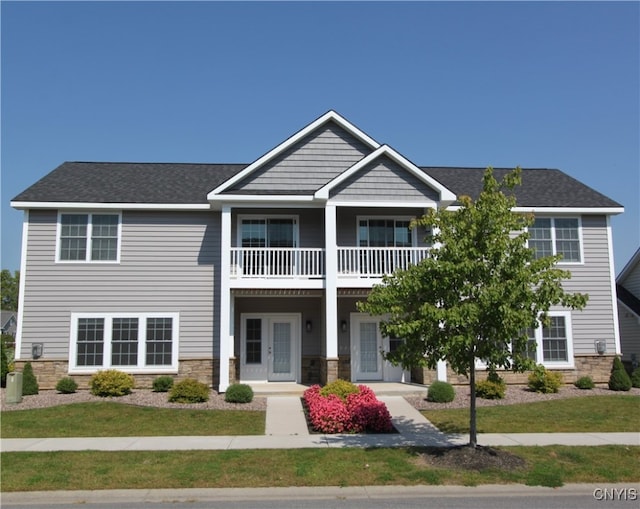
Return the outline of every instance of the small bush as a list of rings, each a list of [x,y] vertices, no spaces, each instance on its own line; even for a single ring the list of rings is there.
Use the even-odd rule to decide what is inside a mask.
[[[486,379],[478,382],[476,382],[475,390],[476,396],[485,399],[503,399],[505,395],[506,389],[506,384]]]
[[[432,402],[441,403],[445,403],[453,401],[455,397],[455,391],[454,387],[450,384],[446,382],[440,381],[435,381],[430,385],[428,389],[427,400]]]
[[[349,394],[357,394],[359,391],[358,387],[354,384],[345,380],[339,379],[324,386],[320,391],[320,395],[325,397],[331,394],[338,396],[341,400],[346,401]]]
[[[72,377],[67,377],[60,379],[57,383],[55,388],[59,392],[63,394],[71,394],[76,392],[78,387],[77,383]]]
[[[170,376],[161,376],[153,380],[152,387],[154,392],[167,392],[173,387],[174,383],[174,379]]]
[[[542,365],[538,365],[528,377],[528,388],[536,392],[543,393],[557,393],[563,382],[563,377],[561,373],[548,370]]]
[[[590,376],[583,376],[576,380],[576,381],[574,385],[579,389],[588,390],[595,388],[595,384]]]
[[[118,397],[130,394],[134,386],[134,376],[115,369],[111,369],[98,372],[91,377],[89,384],[90,388],[90,392],[94,395],[102,397]]]
[[[197,403],[209,401],[210,390],[207,385],[194,379],[188,378],[173,385],[169,392],[168,401],[170,402],[185,403]]]
[[[225,393],[225,401],[231,403],[248,403],[252,401],[254,396],[253,390],[249,385],[236,383],[237,384],[231,384],[227,389]]]
[[[631,377],[632,382],[632,386],[636,388],[640,388],[640,367],[634,370]]]
[[[625,369],[619,357],[615,356],[608,384],[610,390],[617,391],[629,391],[632,386],[632,382],[631,378]]]
[[[22,393],[24,395],[35,395],[39,393],[39,386],[36,378],[34,374],[32,366],[30,362],[27,362],[23,368]]]

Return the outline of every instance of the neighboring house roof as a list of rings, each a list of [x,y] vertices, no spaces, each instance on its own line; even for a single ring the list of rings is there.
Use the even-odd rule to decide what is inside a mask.
[[[624,267],[615,280],[619,283],[622,283],[636,268],[640,263],[640,248],[638,248],[634,254]]]
[[[10,333],[15,332],[15,327],[16,315],[14,311],[6,310],[2,310],[0,313],[0,327],[3,332],[8,332]]]
[[[630,292],[622,286],[620,284],[616,284],[617,298],[628,308],[640,318],[640,300]]]

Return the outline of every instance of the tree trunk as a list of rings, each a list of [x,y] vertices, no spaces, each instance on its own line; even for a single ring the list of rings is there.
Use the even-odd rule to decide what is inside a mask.
[[[475,381],[476,374],[475,373],[475,355],[472,353],[471,359],[469,383],[470,385],[470,431],[469,444],[471,448],[475,449],[477,446],[477,433],[476,404]]]

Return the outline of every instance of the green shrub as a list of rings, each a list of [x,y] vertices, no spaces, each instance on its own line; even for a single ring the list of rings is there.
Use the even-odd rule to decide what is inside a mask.
[[[194,403],[205,402],[209,400],[210,389],[207,385],[194,379],[188,378],[173,385],[169,392],[168,402],[187,403]]]
[[[225,393],[225,401],[231,403],[248,403],[252,401],[254,396],[253,390],[249,385],[236,383],[230,385],[227,389]]]
[[[161,376],[153,380],[152,387],[154,392],[167,392],[174,386],[174,381],[173,377],[169,376]]]
[[[631,377],[632,382],[632,386],[636,388],[640,388],[640,367],[634,370]]]
[[[114,369],[100,371],[93,375],[89,382],[90,392],[94,395],[102,397],[119,397],[125,395],[130,394],[134,386],[134,379],[132,375]]]
[[[432,402],[441,403],[445,403],[453,401],[455,397],[455,391],[454,387],[450,384],[446,382],[440,381],[435,381],[430,385],[428,389],[427,400]]]
[[[632,386],[632,382],[631,378],[625,369],[619,357],[615,356],[608,384],[610,390],[617,391],[629,391]]]
[[[76,392],[78,386],[76,382],[72,377],[66,377],[59,380],[56,385],[56,390],[63,394],[71,394]]]
[[[32,366],[30,362],[27,362],[24,366],[23,370],[22,391],[22,395],[34,395],[39,393],[39,386],[36,378],[34,374]]]
[[[506,389],[506,385],[503,380],[502,382],[487,379],[482,381],[476,382],[476,389],[475,387],[476,396],[485,399],[503,399],[505,395]]]
[[[543,365],[537,365],[528,378],[528,387],[535,392],[544,393],[557,393],[563,382],[563,377],[561,373],[547,370]]]
[[[592,389],[596,386],[595,385],[591,377],[589,376],[583,376],[576,380],[576,381],[574,385],[579,389],[588,390]]]
[[[326,385],[320,390],[320,395],[326,397],[330,394],[334,394],[341,398],[345,402],[347,397],[350,394],[359,392],[359,388],[354,384],[348,381],[342,379],[338,379]]]

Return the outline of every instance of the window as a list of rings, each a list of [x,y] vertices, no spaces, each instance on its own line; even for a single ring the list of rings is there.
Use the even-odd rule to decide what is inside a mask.
[[[527,356],[539,364],[543,364],[550,367],[562,365],[563,367],[572,365],[573,361],[570,312],[550,312],[548,325],[542,325],[535,329],[527,329],[527,334],[529,338],[527,350]],[[535,343],[535,348],[531,347]]]
[[[246,319],[246,364],[262,364],[262,319],[257,318]]]
[[[367,218],[369,219],[359,219],[358,224],[359,224],[358,235],[360,247],[413,247],[413,232],[410,228],[410,220]]]
[[[293,218],[256,218],[254,219],[241,219],[241,243],[242,247],[255,247],[259,248],[266,247],[295,247],[297,244],[296,240],[297,230],[297,221]]]
[[[123,313],[117,314],[80,313],[72,315],[70,371],[96,371],[100,369],[111,368],[142,372],[175,371],[177,367],[178,315],[174,313]]]
[[[535,257],[538,258],[546,256],[559,254],[562,255],[562,262],[569,262],[578,263],[582,261],[581,253],[580,230],[579,220],[576,218],[536,218],[533,225],[529,229],[529,247],[535,250]]]
[[[109,262],[118,261],[118,255],[120,220],[120,214],[91,214],[61,213],[59,220],[59,236],[58,261],[104,261]]]

